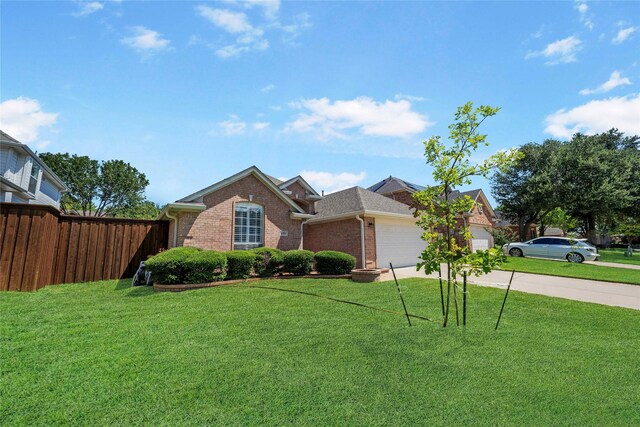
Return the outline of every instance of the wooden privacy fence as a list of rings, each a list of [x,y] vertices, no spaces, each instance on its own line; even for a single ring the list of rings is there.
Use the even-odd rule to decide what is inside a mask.
[[[47,285],[132,277],[141,261],[167,247],[168,237],[168,223],[164,221],[68,216],[49,206],[0,203],[0,291],[33,291]]]

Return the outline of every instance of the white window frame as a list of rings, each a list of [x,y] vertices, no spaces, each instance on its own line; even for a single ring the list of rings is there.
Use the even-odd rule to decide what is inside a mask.
[[[39,185],[39,181],[41,170],[40,166],[36,163],[32,161],[31,168],[28,178],[27,185],[27,193],[35,195],[38,190]],[[31,186],[32,180],[35,180],[35,185],[33,190],[32,192],[30,188]],[[35,177],[33,175],[35,169],[37,171]]]
[[[234,248],[239,249],[248,249],[256,247],[262,247],[264,244],[264,207],[259,204],[247,202],[240,202],[235,204],[234,209],[233,240]],[[259,225],[252,225],[251,220],[256,218],[251,218],[251,212],[258,213]],[[244,221],[239,224],[239,219],[244,217]],[[241,233],[236,232],[240,227]]]

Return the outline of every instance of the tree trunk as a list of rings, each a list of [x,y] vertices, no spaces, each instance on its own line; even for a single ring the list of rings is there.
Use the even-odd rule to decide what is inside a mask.
[[[595,245],[597,241],[596,232],[595,216],[593,212],[586,214],[586,230],[587,234],[586,237],[589,243]]]
[[[522,242],[527,240],[526,238],[527,230],[526,225],[526,221],[521,217],[519,218],[518,219],[518,228],[519,240]]]

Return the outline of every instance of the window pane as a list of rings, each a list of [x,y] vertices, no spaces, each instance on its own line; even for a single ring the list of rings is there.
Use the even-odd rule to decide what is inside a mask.
[[[248,204],[236,205],[236,212],[234,228],[234,242],[239,243],[260,244],[262,239],[263,225],[263,209],[257,205],[246,203]]]

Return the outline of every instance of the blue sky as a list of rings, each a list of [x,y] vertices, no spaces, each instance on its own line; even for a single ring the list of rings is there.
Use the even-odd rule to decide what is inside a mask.
[[[2,2],[0,127],[38,151],[68,152],[105,160],[123,158],[149,177],[148,198],[161,204],[174,201],[254,164],[267,173],[281,178],[302,174],[317,190],[333,191],[355,185],[366,187],[392,174],[423,186],[431,183],[431,172],[424,162],[421,142],[433,135],[445,135],[456,107],[470,100],[503,108],[483,129],[492,145],[476,153],[479,160],[499,150],[551,137],[565,139],[575,132],[596,133],[615,127],[628,133],[640,134],[640,54],[640,2],[175,2],[96,1],[92,2]],[[473,184],[489,191],[488,182],[478,178]]]

